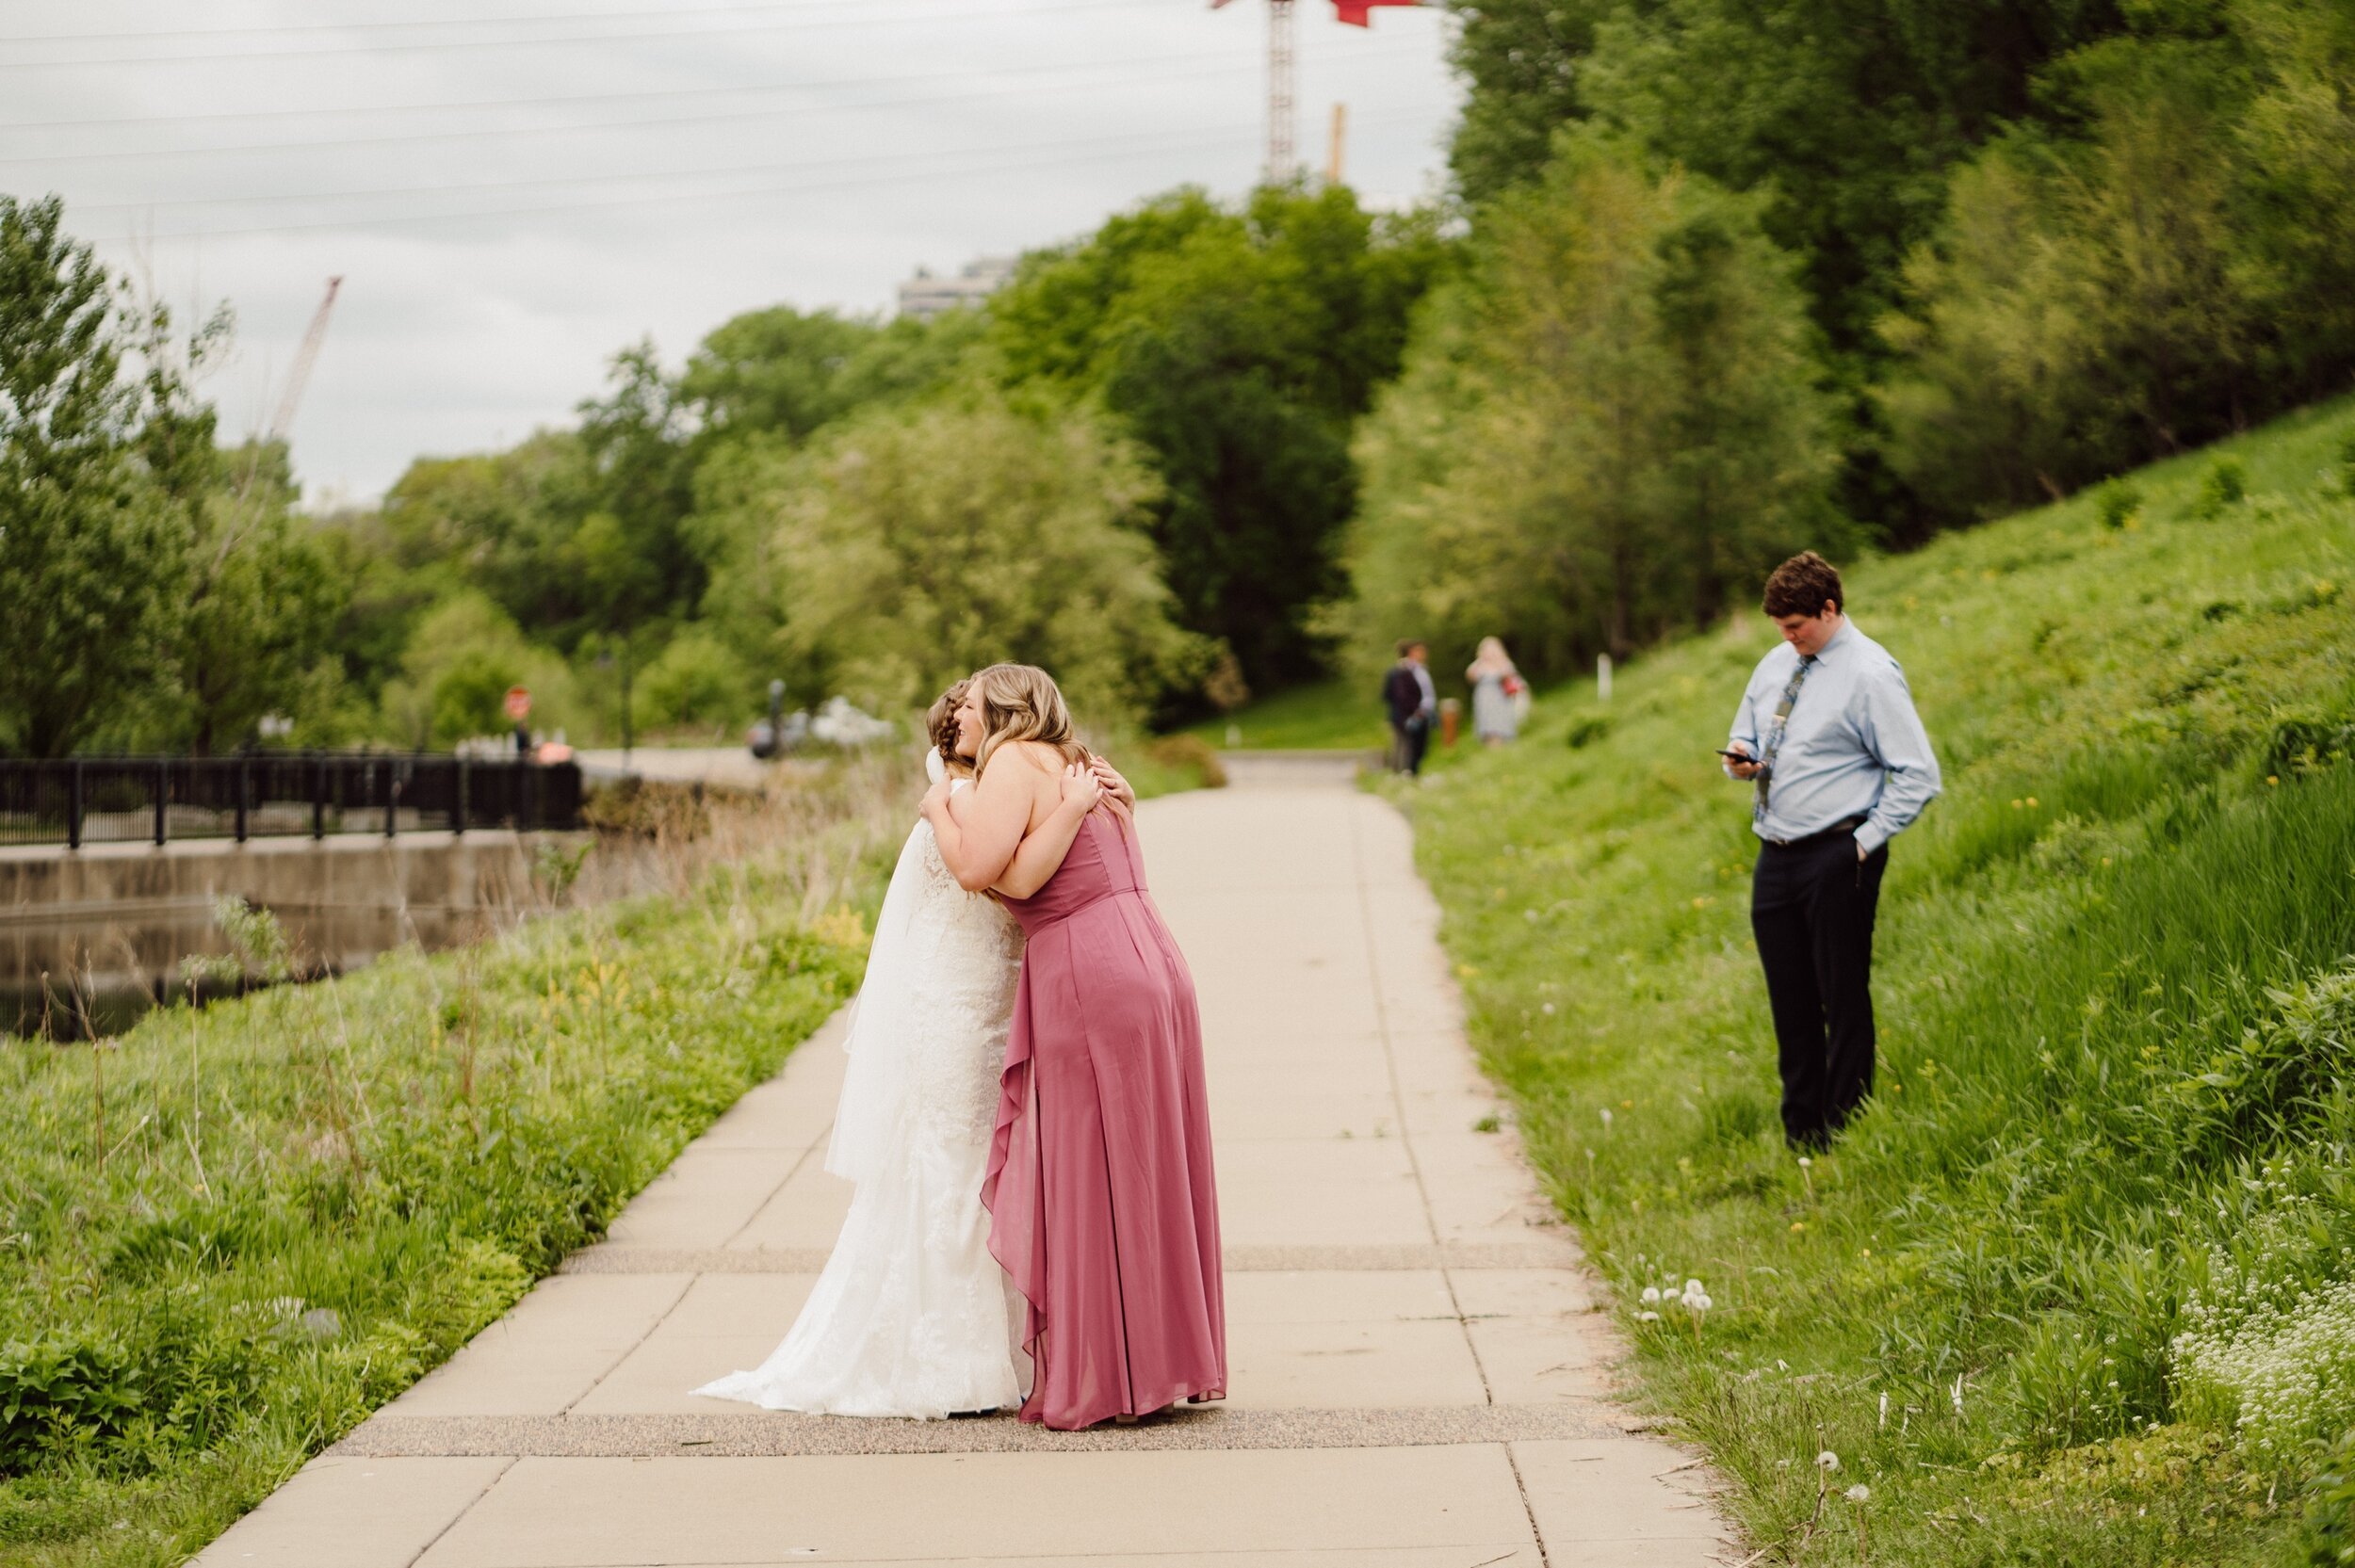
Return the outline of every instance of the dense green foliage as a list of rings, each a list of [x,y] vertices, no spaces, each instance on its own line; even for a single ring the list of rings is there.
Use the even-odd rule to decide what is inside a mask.
[[[2199,443],[2345,384],[2355,356],[2355,14],[2341,5],[2245,0],[2163,17],[2056,61],[2045,79],[2047,97],[2067,115],[2063,131],[2023,125],[1999,138],[1957,174],[1940,235],[1908,259],[1904,305],[1882,331],[1902,357],[1884,399],[1891,460],[1935,510],[1952,518],[1989,504],[2020,504]]]
[[[202,751],[234,740],[308,676],[336,592],[318,551],[291,518],[281,450],[217,451],[213,413],[188,393],[188,378],[228,331],[224,315],[179,344],[168,311],[134,300],[63,229],[57,202],[26,204],[0,195],[0,595],[12,608],[0,626],[0,745],[48,757],[132,732],[160,728]]]
[[[2342,402],[2090,496],[1974,530],[1850,574],[1857,619],[1901,659],[1948,776],[1946,794],[1894,845],[1876,957],[1882,1049],[1876,1098],[1832,1153],[1803,1168],[1780,1144],[1772,1039],[1747,920],[1748,813],[1710,755],[1772,630],[1752,611],[1630,667],[1607,706],[1584,684],[1549,692],[1516,748],[1444,755],[1408,803],[1485,1059],[1514,1094],[1526,1143],[1615,1290],[1647,1392],[1733,1481],[1736,1516],[1780,1561],[1858,1561],[1858,1512],[1839,1494],[1859,1482],[1876,1564],[2287,1563],[2350,1530],[2342,1434],[2355,1429],[2355,1312],[2345,1279],[2355,1231],[2355,407]],[[1714,1306],[1698,1323],[1673,1301],[1684,1278],[1701,1278]],[[1843,1462],[1814,1532],[1822,1449]],[[1665,1283],[1671,1299],[1647,1322],[1641,1290]]]
[[[1031,258],[1023,275],[990,306],[1004,377],[1100,399],[1149,450],[1164,488],[1153,509],[1152,533],[1183,626],[1222,642],[1254,688],[1299,681],[1320,670],[1323,651],[1311,614],[1344,590],[1337,560],[1340,533],[1356,500],[1348,449],[1351,424],[1398,365],[1411,309],[1439,267],[1442,251],[1428,218],[1375,219],[1344,187],[1317,190],[1261,188],[1239,213],[1186,189],[1113,218],[1080,245]]]
[[[155,1565],[181,1562],[315,1453],[454,1350],[605,1223],[710,1120],[778,1063],[854,987],[867,943],[860,918],[848,909],[803,926],[808,888],[781,869],[727,868],[690,895],[547,916],[462,955],[393,954],[351,977],[153,1015],[125,1036],[93,1046],[17,1040],[0,1050],[9,1135],[0,1145],[0,1564]]]
[[[1931,7],[1893,0],[1466,0],[1455,60],[1472,93],[1453,149],[1459,187],[1481,213],[1545,174],[1559,126],[1607,126],[1664,162],[1761,197],[1763,232],[1795,258],[1824,345],[1817,372],[1848,421],[1839,493],[1853,515],[1900,540],[1998,508],[2065,493],[2090,478],[2192,445],[2345,384],[2355,361],[2347,257],[2355,253],[2355,19],[2335,0],[1990,0]]]
[[[1429,638],[1438,667],[1460,666],[1482,635],[1502,631],[1532,671],[1560,670],[1601,648],[1621,655],[1673,624],[1713,622],[1731,592],[1746,594],[1767,566],[1802,544],[1838,546],[1824,491],[1833,459],[1825,400],[1815,392],[1805,310],[1787,258],[1762,234],[1756,204],[1679,171],[1656,170],[1632,146],[1599,135],[1565,133],[1542,177],[1502,197],[1473,239],[1466,272],[1429,301],[1405,375],[1388,391],[1359,439],[1368,489],[1351,556],[1358,597],[1351,611],[1361,668],[1380,667],[1399,635]]]
[[[290,744],[443,747],[507,731],[503,693],[529,687],[534,729],[593,744],[650,731],[707,740],[733,736],[781,677],[798,706],[838,693],[897,714],[983,659],[1020,655],[1055,664],[1100,726],[1226,707],[1321,669],[1331,606],[1347,589],[1336,555],[1356,494],[1351,428],[1399,363],[1412,310],[1447,254],[1431,217],[1371,217],[1346,189],[1265,189],[1231,208],[1191,189],[1145,202],[1083,240],[1035,254],[989,309],[890,323],[775,305],[723,322],[674,372],[649,342],[623,349],[571,428],[543,430],[506,451],[417,460],[373,509],[304,525],[282,449],[215,454],[210,412],[166,364],[167,320],[123,317],[110,279],[58,231],[56,203],[10,218],[10,375],[24,380],[8,450],[26,473],[6,567],[23,596],[74,608],[18,624],[24,651],[0,691],[0,744],[57,753],[89,745],[226,747],[255,742],[264,715],[291,716]],[[103,439],[42,442],[44,422],[87,425]]]
[[[1201,659],[1195,641],[1172,626],[1151,548],[1137,523],[1158,489],[1140,454],[1077,410],[1048,425],[992,396],[972,402],[883,412],[844,422],[776,470],[765,507],[779,519],[772,565],[784,594],[783,647],[793,666],[881,712],[917,709],[954,681],[990,663],[1021,659],[1052,669],[1080,714],[1131,715]]]

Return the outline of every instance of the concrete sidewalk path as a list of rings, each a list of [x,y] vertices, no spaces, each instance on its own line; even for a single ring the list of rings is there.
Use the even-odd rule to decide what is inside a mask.
[[[1467,1054],[1458,998],[1436,940],[1437,909],[1412,869],[1408,828],[1389,806],[1353,790],[1346,768],[1238,765],[1235,787],[1151,801],[1141,818],[1157,897],[1194,967],[1205,1020],[1227,1265],[1231,1398],[1135,1427],[1058,1435],[997,1415],[922,1424],[755,1413],[685,1391],[766,1356],[790,1325],[847,1208],[848,1187],[821,1172],[823,1145],[845,1059],[832,1025],[698,1140],[588,1249],[448,1362],[297,1476],[198,1560],[204,1568],[759,1568],[805,1563],[1426,1568],[1695,1568],[1723,1560],[1725,1532],[1697,1465],[1604,1397],[1615,1343],[1571,1237],[1552,1220],[1507,1133],[1475,1130],[1502,1107]]]

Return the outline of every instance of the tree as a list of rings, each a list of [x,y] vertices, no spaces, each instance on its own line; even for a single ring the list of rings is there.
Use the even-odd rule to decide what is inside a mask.
[[[1401,382],[1386,395],[1357,443],[1369,497],[1352,544],[1359,656],[1369,664],[1398,635],[1428,638],[1445,663],[1489,632],[1507,637],[1530,670],[1561,670],[1598,649],[1622,655],[1679,621],[1706,622],[1720,614],[1728,590],[1799,542],[1836,546],[1845,536],[1823,500],[1833,455],[1826,399],[1815,388],[1804,301],[1788,257],[1762,235],[1758,203],[1678,171],[1659,172],[1624,138],[1566,131],[1544,180],[1501,198],[1475,240],[1465,278],[1427,305]]]
[[[2112,471],[2180,451],[2340,384],[2355,364],[2355,264],[2338,239],[2355,240],[2355,24],[2322,0],[2243,0],[2175,28],[2159,25],[2076,51],[2053,68],[2049,90],[2073,111],[2067,134],[2024,128],[1993,143],[1955,178],[1941,232],[1908,259],[1906,308],[1883,318],[1882,332],[1902,359],[1884,395],[1891,461],[1951,518],[2060,494]]]
[[[871,411],[826,431],[804,455],[781,461],[771,480],[784,650],[796,688],[841,691],[877,711],[908,711],[977,667],[1013,658],[1052,671],[1075,704],[1098,722],[1134,718],[1168,681],[1196,677],[1206,651],[1174,626],[1142,525],[1158,488],[1140,452],[1080,409],[1018,408],[999,395],[978,391],[962,399]]]
[[[993,343],[1001,375],[1016,385],[1043,384],[1064,398],[1097,398],[1145,445],[1163,483],[1149,526],[1181,623],[1230,649],[1249,685],[1265,689],[1314,674],[1323,663],[1317,607],[1341,591],[1338,540],[1356,501],[1347,434],[1381,380],[1395,373],[1411,309],[1439,267],[1445,251],[1428,218],[1375,219],[1343,188],[1269,187],[1231,211],[1196,190],[1178,190],[1111,220],[1082,244],[1030,259],[1016,283],[992,301]]]
[[[1595,49],[1597,25],[1616,8],[1609,0],[1457,0],[1452,8],[1460,22],[1449,53],[1451,64],[1467,88],[1466,100],[1449,146],[1449,162],[1457,191],[1471,204],[1486,205],[1514,186],[1538,177],[1550,156],[1556,128],[1584,119],[1589,111],[1579,91],[1580,70]]]
[[[12,608],[0,622],[0,736],[33,756],[62,756],[136,705],[169,667],[169,639],[186,578],[192,506],[200,495],[194,459],[210,460],[210,412],[192,406],[166,363],[151,358],[142,376],[133,366],[142,348],[170,342],[170,317],[158,310],[134,316],[89,249],[62,233],[62,204],[55,198],[29,204],[0,195],[0,601]]]
[[[761,434],[798,445],[822,427],[867,406],[919,394],[943,384],[984,331],[984,316],[977,310],[950,311],[928,323],[905,317],[881,324],[827,311],[805,312],[783,304],[738,315],[713,331],[689,361],[679,384],[680,402],[695,413],[704,444]]]
[[[503,712],[504,694],[512,686],[524,685],[533,693],[535,723],[559,728],[578,712],[577,696],[565,666],[554,653],[530,643],[508,615],[481,592],[464,590],[437,604],[419,620],[403,655],[400,674],[385,686],[382,701],[386,726],[402,743],[418,748],[446,747],[475,737],[504,734],[510,725]]]
[[[728,644],[707,627],[690,624],[672,639],[648,667],[636,690],[636,723],[649,729],[724,728],[757,710],[754,680]]]
[[[247,740],[263,716],[298,708],[346,597],[313,533],[293,515],[295,490],[284,444],[273,442],[222,454],[221,470],[238,477],[211,493],[201,512],[202,528],[191,544],[187,591],[172,637],[174,738],[201,756]]]

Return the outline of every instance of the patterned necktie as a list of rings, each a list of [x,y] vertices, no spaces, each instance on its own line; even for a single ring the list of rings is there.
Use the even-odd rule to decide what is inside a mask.
[[[1815,660],[1813,656],[1803,656],[1784,689],[1762,743],[1761,769],[1755,780],[1754,822],[1762,825],[1766,813],[1774,761],[1783,740],[1789,718],[1800,690]]]

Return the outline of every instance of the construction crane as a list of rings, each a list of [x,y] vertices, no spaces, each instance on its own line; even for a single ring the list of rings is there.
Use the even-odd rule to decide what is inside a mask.
[[[1275,186],[1289,183],[1295,175],[1293,83],[1293,0],[1269,0],[1267,152],[1262,180]],[[1229,0],[1211,0],[1210,9],[1222,8]]]
[[[1293,0],[1269,0],[1267,151],[1263,177],[1268,184],[1288,184],[1298,174],[1294,131],[1294,91]],[[1337,20],[1346,24],[1370,28],[1370,8],[1418,5],[1423,0],[1334,0]],[[1329,176],[1338,184],[1342,121],[1337,110],[1328,167]],[[1230,0],[1210,0],[1210,9],[1223,8]]]
[[[321,347],[343,278],[339,275],[328,278],[324,294],[310,322],[290,367],[284,393],[264,437],[266,441],[283,440],[287,436],[303,391]]]

